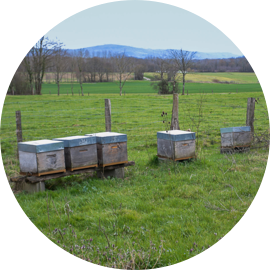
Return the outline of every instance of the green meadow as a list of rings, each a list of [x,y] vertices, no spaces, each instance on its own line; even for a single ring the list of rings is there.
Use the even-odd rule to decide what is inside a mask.
[[[82,174],[46,181],[46,192],[33,194],[15,191],[15,196],[23,210],[32,222],[53,242],[74,255],[88,261],[108,267],[141,269],[162,267],[184,261],[210,248],[233,228],[249,208],[261,184],[268,158],[268,148],[261,147],[252,149],[246,153],[220,155],[220,127],[245,126],[247,97],[255,97],[257,101],[255,115],[255,132],[258,136],[269,132],[269,123],[265,100],[259,84],[206,84],[188,83],[189,95],[179,96],[179,127],[184,130],[189,129],[196,132],[197,140],[197,159],[180,162],[159,162],[156,156],[157,152],[156,132],[167,128],[160,113],[167,112],[170,120],[173,99],[171,95],[161,96],[154,94],[149,81],[142,82],[127,82],[123,90],[126,94],[120,98],[117,87],[114,83],[83,84],[85,96],[81,96],[74,90],[75,95],[67,94],[70,84],[61,84],[61,96],[56,95],[57,86],[53,84],[44,84],[42,96],[7,96],[3,108],[1,124],[1,149],[5,169],[8,177],[19,175],[19,166],[16,156],[16,137],[15,110],[21,110],[23,135],[25,141],[85,134],[105,131],[104,110],[104,98],[110,98],[112,106],[112,131],[126,133],[128,137],[128,156],[130,161],[135,161],[136,165],[125,169],[125,179],[113,179],[99,180],[96,175]]]
[[[206,93],[221,93],[228,92],[226,93],[249,92],[253,92],[262,91],[260,84],[247,84],[249,83],[241,84],[229,84],[197,83],[187,83],[185,87],[186,91],[188,91],[188,94],[205,92]],[[119,89],[115,82],[106,82],[102,83],[83,83],[83,90],[85,95],[92,94],[115,94],[119,93]],[[156,92],[151,85],[152,81],[127,81],[123,89],[123,93],[130,94],[152,94],[156,93]],[[44,83],[42,93],[45,94],[57,94],[57,84]],[[72,95],[71,89],[71,85],[68,83],[62,83],[60,86],[60,95]],[[73,83],[73,93],[78,96],[80,89],[79,83]],[[181,90],[183,88],[180,86]]]

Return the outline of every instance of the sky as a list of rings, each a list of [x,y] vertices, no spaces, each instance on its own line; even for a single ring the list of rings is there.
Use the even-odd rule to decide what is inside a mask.
[[[181,49],[202,52],[228,52],[238,55],[242,55],[241,51],[235,46],[233,42],[214,26],[198,16],[183,9],[169,5],[155,2],[137,1],[120,1],[101,5],[87,9],[68,18],[56,26],[45,35],[52,39],[57,39],[64,43],[66,49],[76,49],[107,44],[114,44],[131,46],[139,48],[152,49]]]

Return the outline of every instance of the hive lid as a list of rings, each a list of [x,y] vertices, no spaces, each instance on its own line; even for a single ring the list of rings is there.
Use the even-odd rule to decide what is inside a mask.
[[[73,136],[61,138],[56,138],[52,140],[57,141],[63,141],[64,143],[64,147],[73,147],[87,145],[96,144],[96,137],[94,135],[88,136]]]
[[[96,142],[100,144],[105,144],[121,142],[126,142],[127,140],[127,136],[128,135],[119,133],[113,132],[100,132],[102,133],[86,134],[86,136],[93,135],[97,136],[96,137]]]
[[[157,132],[157,138],[160,139],[175,141],[193,140],[195,140],[195,132],[184,131],[180,130],[171,130],[167,132],[165,131],[161,131]]]
[[[64,148],[64,143],[61,141],[56,141],[44,139],[44,140],[33,141],[23,142],[18,143],[18,149],[19,151],[35,153],[49,152],[50,151],[63,150]]]
[[[242,127],[234,127],[224,128],[220,128],[220,132],[222,133],[226,133],[239,132],[246,132],[251,131],[250,126],[244,126]]]

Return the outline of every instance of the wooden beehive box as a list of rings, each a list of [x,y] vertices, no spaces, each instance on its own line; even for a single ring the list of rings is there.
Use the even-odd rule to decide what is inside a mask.
[[[96,135],[98,160],[99,166],[103,167],[111,165],[121,164],[126,163],[128,162],[127,149],[127,136],[128,135],[119,133],[111,132],[101,132],[103,133],[87,134],[85,135],[87,136],[92,135]]]
[[[220,129],[221,133],[221,148],[228,148],[245,147],[249,147],[251,143],[252,139],[250,126],[245,126],[241,127],[236,127],[222,128]]]
[[[71,171],[98,166],[97,152],[96,143],[96,137],[92,135],[90,136],[73,136],[53,139],[53,140],[58,141],[63,141],[64,143],[64,147],[65,159],[66,169],[67,169]]]
[[[20,174],[30,174],[38,176],[62,172],[65,172],[64,143],[59,141],[45,140],[40,140],[36,141],[31,141],[18,143],[19,158],[20,168]]]
[[[157,132],[157,154],[159,158],[164,159],[170,159],[175,161],[179,160],[183,160],[193,158],[195,157],[195,151],[196,147],[195,142],[195,132],[191,132],[179,130],[172,130],[168,131],[163,131]]]

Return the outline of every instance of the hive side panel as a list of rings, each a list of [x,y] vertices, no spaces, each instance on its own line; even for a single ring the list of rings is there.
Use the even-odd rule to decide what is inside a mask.
[[[184,141],[181,141],[175,142],[175,159],[187,158],[194,157],[195,155],[195,151],[196,147],[195,140],[188,140]]]
[[[243,146],[250,145],[251,143],[251,132],[237,132],[233,133],[233,138],[234,146]]]
[[[64,150],[59,150],[57,151],[53,151],[49,152],[39,153],[37,155],[38,173],[48,172],[52,171],[65,170],[65,161]]]
[[[158,156],[169,158],[173,158],[174,154],[173,149],[174,151],[174,143],[176,143],[170,140],[158,139],[157,140],[157,152]]]
[[[221,133],[221,147],[233,147],[233,133]]]
[[[111,164],[121,162],[125,162],[128,160],[127,151],[127,143],[125,142],[122,142],[118,143],[113,143],[101,145],[101,148],[98,148],[98,154],[99,164]],[[99,153],[102,152],[102,154]]]
[[[84,167],[87,166],[95,165],[98,163],[97,154],[97,149],[96,144],[92,144],[92,145],[79,146],[70,148],[70,155],[71,161],[70,159],[71,166],[70,168]]]
[[[36,153],[32,153],[28,152],[19,151],[19,155],[20,171],[22,172],[26,172],[37,173],[38,169],[37,168],[37,160]]]

